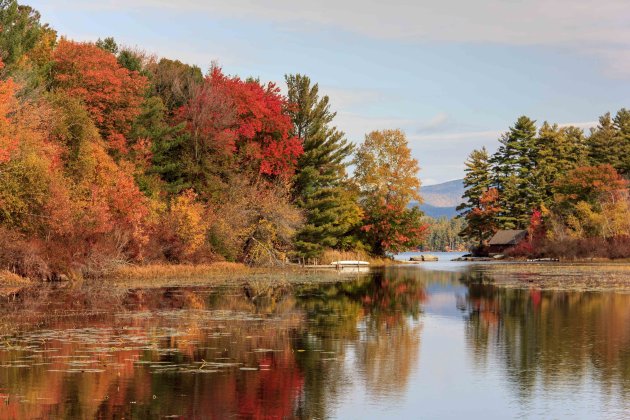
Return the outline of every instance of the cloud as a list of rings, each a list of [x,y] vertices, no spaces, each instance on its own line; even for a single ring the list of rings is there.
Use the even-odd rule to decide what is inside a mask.
[[[599,123],[598,121],[590,121],[586,122],[565,123],[558,124],[559,126],[560,127],[564,127],[573,126],[578,128],[587,129],[597,127]]]
[[[50,0],[53,5],[63,5],[92,10],[118,10],[167,9],[171,12],[187,12],[206,13],[213,16],[220,15],[234,18],[263,19],[285,25],[290,29],[305,28],[295,23],[322,25],[342,28],[348,31],[377,38],[427,41],[486,42],[504,44],[531,45],[578,45],[584,43],[630,43],[630,28],[627,23],[627,18],[630,14],[630,3],[626,0],[600,0],[595,6],[592,0],[536,0],[522,1],[488,0],[479,1],[461,0],[424,1],[392,0],[386,2],[373,0],[321,0],[317,2],[301,2],[293,0],[230,0],[222,1],[182,0],[175,2],[171,0],[111,0],[107,2],[78,2],[67,0]]]
[[[404,128],[416,122],[411,119],[398,118],[394,117],[374,117],[347,112],[339,111],[333,123],[341,130],[345,132],[350,140],[357,143],[363,141],[365,134],[375,130]]]
[[[385,96],[383,93],[376,90],[364,89],[351,89],[327,86],[320,85],[320,96],[327,95],[329,97],[332,108],[342,110],[374,103],[380,100],[384,100]]]
[[[449,115],[443,112],[436,115],[428,121],[419,125],[416,131],[418,134],[427,133],[431,133],[437,131],[441,129],[443,130],[446,124],[449,120]]]
[[[414,135],[408,136],[408,140],[414,143],[436,141],[436,140],[465,141],[474,138],[489,138],[498,139],[503,131],[501,130],[484,130],[480,131],[454,132],[444,132],[425,135]]]
[[[529,46],[534,45],[566,48],[597,59],[602,63],[605,74],[610,77],[623,78],[630,76],[630,26],[627,21],[630,14],[630,0],[601,0],[594,4],[593,0],[477,0],[420,0],[412,2],[405,0],[390,0],[386,2],[374,0],[321,0],[317,2],[304,2],[292,0],[178,0],[112,0],[105,2],[77,2],[73,0],[50,0],[45,3],[47,8],[70,8],[94,11],[164,11],[169,14],[184,13],[204,14],[211,18],[227,18],[268,22],[285,31],[299,32],[335,29],[371,38],[409,42],[447,42]]]

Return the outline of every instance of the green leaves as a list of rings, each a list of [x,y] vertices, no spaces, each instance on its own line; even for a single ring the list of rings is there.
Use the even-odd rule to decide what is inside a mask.
[[[294,134],[301,139],[304,153],[299,159],[293,187],[296,204],[306,212],[307,219],[303,229],[299,231],[296,237],[296,247],[300,256],[308,258],[319,256],[325,248],[348,248],[357,244],[353,233],[360,221],[362,213],[356,202],[357,198],[356,192],[348,180],[346,172],[347,161],[353,150],[353,145],[346,140],[344,133],[331,126],[335,113],[330,111],[329,100],[327,96],[319,98],[318,84],[312,85],[308,77],[299,74],[285,76],[288,89],[288,111],[292,118]]]

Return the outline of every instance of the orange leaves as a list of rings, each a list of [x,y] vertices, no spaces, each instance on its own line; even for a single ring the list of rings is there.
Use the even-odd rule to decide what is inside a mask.
[[[125,137],[133,120],[140,112],[140,108],[147,85],[147,79],[143,76],[134,71],[130,71],[120,65],[113,55],[89,43],[79,43],[61,39],[53,55],[54,63],[53,76],[55,88],[65,91],[68,95],[78,97],[83,101],[91,117],[105,138],[112,142],[110,148],[126,153]]]
[[[419,193],[420,181],[418,177],[418,163],[412,156],[404,133],[399,130],[373,131],[366,136],[365,141],[358,149],[355,161],[355,177],[361,192],[361,203],[364,209],[365,219],[362,230],[365,234],[366,242],[371,244],[373,252],[381,255],[387,252],[400,252],[418,246],[426,235],[427,225],[421,222],[422,213],[415,208],[409,209],[409,205],[412,200],[422,201]]]
[[[598,166],[589,166],[579,167],[571,171],[557,181],[556,185],[558,190],[556,197],[556,202],[561,206],[565,207],[571,203],[582,201],[588,202],[592,205],[598,205],[604,202],[614,202],[622,199],[627,198],[627,191],[629,184],[611,165],[600,165]]]
[[[9,115],[14,112],[17,105],[17,102],[15,98],[16,86],[12,79],[8,79],[0,82],[0,164],[8,161],[12,153],[17,148],[17,138],[11,127],[11,123]],[[4,66],[0,59],[0,69]]]

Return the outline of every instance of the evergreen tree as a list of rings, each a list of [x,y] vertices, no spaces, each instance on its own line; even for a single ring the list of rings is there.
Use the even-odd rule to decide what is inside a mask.
[[[532,204],[534,208],[548,208],[553,202],[553,198],[556,191],[556,181],[560,176],[586,162],[586,148],[582,129],[573,126],[560,128],[557,124],[552,125],[546,122],[541,127],[534,141],[534,167],[529,178],[533,199]]]
[[[535,121],[525,116],[521,116],[509,130],[501,136],[500,141],[501,145],[496,153],[492,156],[491,162],[494,166],[494,183],[498,190],[501,203],[502,212],[499,217],[499,226],[506,229],[526,227],[529,222],[530,214],[536,202],[536,192],[530,181],[535,165],[535,144],[536,130]]]
[[[347,159],[353,151],[353,145],[346,140],[344,134],[331,125],[336,114],[330,111],[329,98],[326,96],[320,97],[317,83],[313,85],[308,77],[298,74],[285,76],[288,88],[289,110],[294,126],[294,134],[302,140],[304,154],[299,158],[296,174],[294,178],[294,194],[296,204],[306,212],[306,223],[302,230],[297,233],[296,246],[300,255],[306,257],[314,257],[320,254],[324,248],[345,248],[352,247],[355,241],[352,232],[361,219],[361,213],[356,201],[356,194],[350,186],[346,173]]]
[[[484,229],[484,226],[474,226],[474,222],[467,216],[475,209],[480,208],[482,195],[491,187],[492,181],[491,166],[487,150],[484,147],[480,150],[474,150],[469,156],[465,164],[466,167],[464,181],[465,192],[463,196],[464,202],[456,208],[459,213],[458,218],[462,218],[468,220],[468,225],[467,229],[461,231],[462,236],[468,239],[477,241],[480,245],[487,239],[487,234]]]
[[[43,31],[48,26],[40,24],[40,16],[39,12],[29,6],[21,5],[15,0],[0,0],[0,57],[5,65],[10,67],[17,63],[24,55],[34,48],[41,36]]]
[[[588,156],[592,165],[600,165],[609,164],[616,168],[619,167],[620,160],[617,130],[609,112],[599,118],[599,124],[596,128],[591,129],[591,133],[587,140]]]
[[[96,41],[95,45],[103,50],[115,55],[119,52],[119,47],[117,43],[113,37],[107,37],[103,39],[100,38]]]
[[[588,149],[588,155],[591,165],[611,165],[621,174],[627,177],[630,176],[630,111],[624,108],[618,111],[613,120],[609,112],[599,118],[599,124],[597,128],[591,130],[591,134],[586,141]]]
[[[614,123],[617,133],[618,161],[617,165],[613,165],[619,173],[626,177],[630,177],[630,110],[624,109],[619,110],[614,119]]]
[[[157,177],[165,184],[164,189],[170,193],[178,193],[191,185],[186,182],[184,160],[185,142],[187,138],[183,124],[175,125],[169,125],[166,120],[167,110],[161,99],[155,96],[146,100],[142,106],[142,111],[133,124],[129,136],[132,149],[136,151],[140,142],[147,141],[150,149],[150,165],[136,177],[138,183],[142,190],[149,195],[158,194],[159,187],[152,178]]]

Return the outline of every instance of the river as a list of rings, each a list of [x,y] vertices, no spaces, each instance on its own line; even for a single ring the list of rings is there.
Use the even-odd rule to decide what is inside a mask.
[[[191,286],[156,288],[133,288],[65,284],[12,291],[2,296],[0,307],[0,419],[27,418],[331,418],[351,419],[416,418],[572,418],[630,418],[630,294],[617,292],[550,290],[530,286],[502,287],[492,283],[492,274],[468,263],[442,262],[375,270],[369,273],[339,274],[320,282],[283,280],[271,288],[256,282],[238,287]]]

